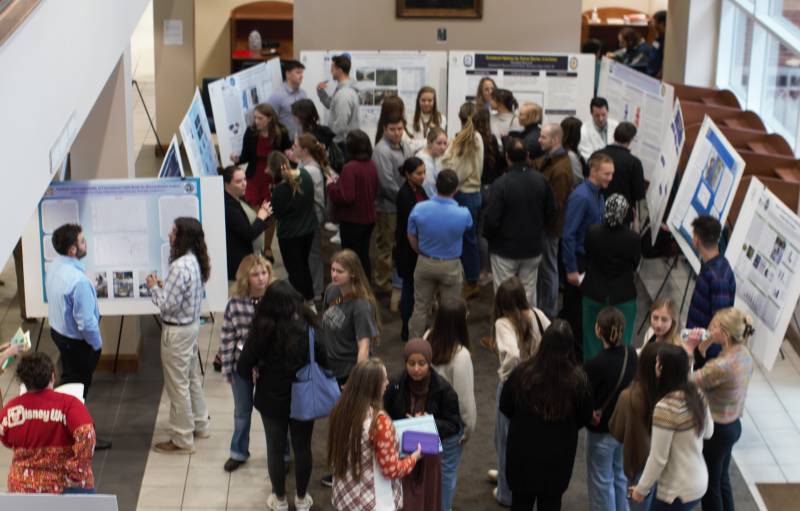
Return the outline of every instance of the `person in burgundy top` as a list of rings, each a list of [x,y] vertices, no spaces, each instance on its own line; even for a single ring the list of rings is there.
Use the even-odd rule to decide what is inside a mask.
[[[253,124],[247,128],[244,134],[241,155],[231,154],[231,160],[237,164],[247,164],[246,173],[247,184],[244,199],[249,204],[257,211],[262,203],[271,201],[271,194],[272,180],[267,167],[267,160],[271,152],[275,150],[283,152],[291,148],[292,144],[287,128],[278,121],[278,116],[271,105],[264,103],[256,105],[253,111]],[[265,231],[265,242],[264,249],[265,255],[271,256],[271,245],[275,230],[275,221],[269,221]]]
[[[334,206],[334,213],[340,224],[341,245],[343,249],[349,248],[358,255],[367,276],[371,277],[371,265],[369,255],[370,240],[376,217],[375,202],[379,185],[377,169],[372,159],[372,146],[368,136],[361,129],[348,132],[346,139],[346,153],[350,159],[344,166],[338,178],[333,174],[327,178],[328,197]]]
[[[407,225],[409,216],[416,203],[429,199],[423,187],[426,173],[425,163],[419,158],[410,156],[398,170],[405,177],[405,182],[398,192],[396,201],[397,215],[395,253],[395,262],[398,275],[403,279],[403,284],[400,305],[400,311],[402,323],[401,339],[406,342],[409,336],[408,327],[408,322],[412,314],[414,305],[414,272],[417,260],[417,254],[412,248],[407,237]]]
[[[0,441],[14,451],[7,481],[8,491],[16,493],[94,493],[94,482],[92,468],[92,460],[96,439],[93,421],[86,408],[80,400],[70,395],[53,391],[55,376],[53,363],[48,356],[39,351],[22,357],[17,367],[17,375],[26,388],[27,392],[9,401],[0,412]]]

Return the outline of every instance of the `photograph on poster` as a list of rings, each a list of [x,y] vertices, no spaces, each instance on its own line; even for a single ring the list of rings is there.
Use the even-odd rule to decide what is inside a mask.
[[[138,298],[146,298],[151,296],[150,291],[146,284],[147,276],[153,274],[160,275],[156,270],[140,270],[137,272],[138,292]]]
[[[98,299],[108,298],[108,284],[109,280],[106,272],[102,271],[99,272],[95,271],[87,271],[87,275],[90,280],[93,284],[95,288]]]
[[[134,296],[133,272],[129,271],[115,271],[113,274],[113,290],[115,298],[133,298]]]

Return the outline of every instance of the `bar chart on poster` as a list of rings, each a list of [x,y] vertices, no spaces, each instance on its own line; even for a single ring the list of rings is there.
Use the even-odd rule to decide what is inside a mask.
[[[227,284],[225,266],[224,223],[208,221],[224,217],[222,185],[220,177],[204,178],[175,178],[54,182],[47,190],[28,229],[23,237],[23,248],[27,254],[37,254],[39,263],[25,266],[26,307],[31,317],[47,316],[47,298],[44,284],[49,265],[59,256],[52,244],[53,231],[67,223],[80,224],[87,242],[87,254],[82,260],[86,272],[96,289],[101,314],[150,314],[156,311],[150,300],[150,294],[145,284],[146,276],[152,273],[163,279],[167,272],[170,261],[169,235],[176,217],[191,217],[199,219],[203,225],[212,266],[212,272],[206,287],[205,310],[224,310],[227,294]]]

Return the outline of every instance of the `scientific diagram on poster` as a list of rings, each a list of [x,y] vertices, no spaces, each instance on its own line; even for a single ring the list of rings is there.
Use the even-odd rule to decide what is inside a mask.
[[[206,178],[174,178],[54,182],[45,192],[30,227],[23,237],[23,248],[27,254],[39,256],[39,264],[25,265],[26,310],[33,318],[47,314],[47,297],[44,282],[51,263],[58,257],[52,243],[53,232],[64,223],[80,224],[87,242],[87,255],[82,259],[85,269],[97,292],[101,314],[149,314],[157,312],[151,302],[145,282],[147,275],[154,273],[163,280],[170,263],[169,233],[176,217],[197,217],[203,224],[212,265],[212,274],[206,286],[207,301],[205,310],[223,310],[226,302],[227,287],[224,223],[208,220],[223,218],[224,210],[221,176]]]
[[[179,126],[180,133],[193,175],[198,177],[203,176],[217,176],[218,163],[215,146],[212,139],[207,117],[198,88],[196,89],[193,99],[185,116]]]
[[[618,121],[627,121],[637,126],[637,134],[630,147],[632,153],[642,161],[645,179],[650,181],[652,174],[659,164],[659,151],[670,124],[670,117],[673,110],[674,88],[670,85],[608,58],[602,58],[598,88],[598,95],[607,99],[609,106],[609,117]]]
[[[751,353],[768,370],[773,367],[800,294],[800,271],[797,266],[800,259],[800,218],[757,179],[753,178],[748,189],[725,255],[733,267],[737,284],[735,306],[747,312],[754,318],[756,334],[752,338]]]
[[[655,245],[669,200],[670,193],[674,184],[680,155],[685,141],[683,118],[679,100],[676,99],[672,114],[669,131],[663,139],[658,159],[650,179],[646,195],[651,227],[651,243]]]
[[[422,86],[429,85],[436,89],[438,108],[442,115],[446,115],[447,97],[447,52],[362,51],[302,51],[300,57],[301,62],[306,66],[304,81],[311,87],[322,81],[329,81],[326,90],[329,96],[333,96],[337,83],[331,77],[330,69],[332,57],[344,53],[349,54],[351,58],[350,78],[358,91],[360,100],[359,117],[360,128],[374,140],[382,103],[385,98],[391,96],[398,96],[402,98],[405,106],[407,120],[413,118],[417,93]],[[317,92],[309,92],[309,97],[314,101],[321,117],[327,121],[328,111],[319,100]]]
[[[483,77],[492,78],[498,87],[512,91],[519,104],[531,101],[543,106],[543,122],[560,122],[564,117],[575,116],[587,123],[590,119],[589,104],[594,92],[595,58],[586,54],[573,54],[506,52],[476,52],[450,51],[449,55],[448,86],[448,126],[459,127],[458,110],[465,101],[474,101],[479,83]]]
[[[252,124],[252,111],[257,104],[266,102],[273,92],[282,82],[280,60],[276,58],[245,69],[239,72],[212,82],[209,86],[209,96],[216,130],[222,167],[233,165],[231,155],[240,155],[244,133],[247,127]]]
[[[183,165],[181,160],[180,149],[178,144],[176,135],[173,135],[160,169],[158,175],[159,178],[175,177],[184,177]]]
[[[679,189],[666,223],[696,274],[700,271],[700,260],[692,245],[692,221],[700,215],[710,215],[717,219],[724,226],[732,203],[734,194],[742,177],[745,165],[743,160],[710,118],[705,116],[687,165],[684,170]]]

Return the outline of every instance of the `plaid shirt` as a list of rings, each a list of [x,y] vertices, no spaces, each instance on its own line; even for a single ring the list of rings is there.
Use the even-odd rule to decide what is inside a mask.
[[[361,476],[358,480],[353,477],[352,471],[348,470],[344,478],[333,477],[332,503],[336,509],[341,509],[367,511],[387,509],[390,503],[377,501],[376,488],[380,477],[385,485],[387,478],[391,488],[393,505],[392,509],[402,509],[403,505],[401,479],[410,473],[417,464],[411,456],[400,459],[397,450],[397,442],[395,430],[392,421],[385,412],[378,413],[373,422],[373,411],[370,410],[362,428],[361,447]]]
[[[222,367],[222,375],[227,381],[231,381],[234,372],[243,346],[248,336],[255,312],[255,301],[249,297],[233,297],[229,301],[225,309],[221,331],[221,342],[219,351]]]
[[[735,276],[728,262],[723,255],[720,254],[703,263],[699,272],[689,308],[686,328],[707,328],[717,310],[734,306],[736,287]]]
[[[204,295],[204,287],[199,263],[195,255],[190,251],[174,260],[170,265],[166,279],[162,288],[155,286],[151,289],[151,298],[154,304],[160,309],[162,320],[171,323],[182,325],[188,325],[199,320],[201,306]]]

